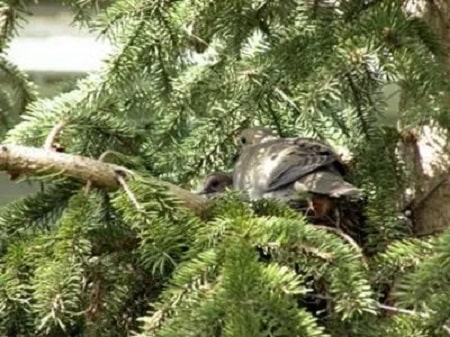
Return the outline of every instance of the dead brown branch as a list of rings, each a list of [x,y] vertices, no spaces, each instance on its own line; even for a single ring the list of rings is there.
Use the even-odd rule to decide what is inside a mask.
[[[92,186],[103,189],[107,191],[114,191],[122,187],[119,177],[126,179],[132,177],[135,173],[122,166],[108,163],[82,156],[57,152],[52,150],[18,145],[6,144],[0,145],[0,170],[11,172],[19,172],[22,174],[31,176],[54,175],[59,175],[72,178],[84,183],[91,181]],[[190,210],[196,214],[201,215],[207,208],[209,203],[207,199],[183,189],[175,185],[166,182],[158,181],[164,186]]]

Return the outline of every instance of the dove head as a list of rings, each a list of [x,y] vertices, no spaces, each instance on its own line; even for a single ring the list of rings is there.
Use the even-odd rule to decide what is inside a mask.
[[[259,144],[271,139],[275,139],[278,138],[274,132],[267,128],[258,127],[260,128],[252,128],[244,129],[238,134],[237,141],[238,145],[243,146],[249,146]]]
[[[226,188],[232,185],[233,183],[232,175],[230,173],[220,172],[213,172],[204,178],[203,186],[202,190],[197,194],[207,194],[224,192]]]

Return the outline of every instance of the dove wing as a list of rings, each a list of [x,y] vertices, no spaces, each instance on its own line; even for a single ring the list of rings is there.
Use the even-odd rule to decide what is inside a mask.
[[[286,185],[291,184],[303,177],[319,169],[329,166],[339,160],[339,158],[330,147],[325,144],[306,138],[294,138],[292,139],[277,140],[276,142],[261,144],[267,146],[268,154],[265,158],[262,167],[269,167],[271,171],[267,172],[266,192],[270,192]]]
[[[289,138],[285,141],[290,144],[294,144],[302,148],[307,148],[309,152],[316,153],[328,153],[330,157],[334,157],[333,168],[336,169],[343,177],[347,172],[347,165],[342,161],[341,157],[337,154],[329,143],[312,138],[302,137],[298,137],[296,138]]]

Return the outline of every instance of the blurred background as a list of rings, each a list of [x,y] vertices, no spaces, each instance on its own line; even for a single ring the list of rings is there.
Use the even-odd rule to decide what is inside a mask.
[[[110,46],[106,40],[97,38],[96,33],[90,33],[86,27],[81,28],[71,24],[74,14],[59,1],[41,1],[37,4],[28,6],[31,14],[27,22],[23,23],[18,36],[12,40],[6,55],[14,64],[27,73],[29,77],[38,87],[41,97],[50,97],[65,89],[69,90],[78,78],[84,76],[87,72],[100,68],[102,59],[110,52]],[[0,172],[0,206],[25,195],[39,190],[39,185],[26,182],[17,183],[9,180],[5,173]],[[0,78],[0,85],[6,87],[5,78]]]

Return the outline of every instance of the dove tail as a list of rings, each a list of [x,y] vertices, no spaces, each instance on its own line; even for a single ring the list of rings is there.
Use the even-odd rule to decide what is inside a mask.
[[[343,197],[347,197],[353,199],[359,199],[364,197],[364,195],[363,191],[351,184],[345,181],[343,181],[337,186],[333,186],[333,187],[329,192],[330,197],[337,198]]]
[[[364,197],[364,192],[353,185],[345,181],[343,177],[339,173],[328,170],[320,170],[307,175],[297,180],[293,187],[298,191],[307,191],[313,193],[327,195],[330,197],[335,198],[346,197],[358,199]]]

